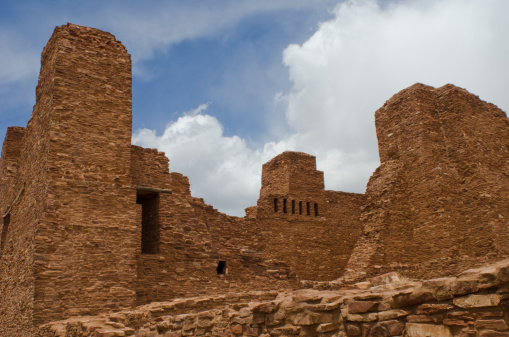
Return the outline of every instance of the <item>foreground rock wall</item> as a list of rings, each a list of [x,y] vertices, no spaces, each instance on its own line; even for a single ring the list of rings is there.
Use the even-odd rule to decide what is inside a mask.
[[[456,277],[435,279],[419,282],[401,280],[393,273],[337,291],[302,290],[291,292],[254,292],[229,295],[184,299],[166,303],[155,303],[140,307],[135,310],[103,315],[99,317],[77,317],[66,321],[54,322],[40,327],[36,336],[42,337],[69,336],[135,336],[139,337],[220,336],[362,336],[378,337],[395,336],[421,337],[509,337],[509,259],[480,269],[466,271]]]
[[[509,140],[509,120],[503,111],[461,88],[449,85],[437,89],[417,83],[393,96],[375,114],[381,164],[369,181],[366,192],[367,202],[362,212],[363,232],[347,267],[358,272],[357,276],[373,275],[391,270],[397,270],[418,278],[443,275],[450,275],[475,265],[509,256]]]

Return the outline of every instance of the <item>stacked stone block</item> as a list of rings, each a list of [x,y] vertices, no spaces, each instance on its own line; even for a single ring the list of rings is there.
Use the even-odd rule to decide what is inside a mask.
[[[418,282],[402,279],[393,273],[375,278],[337,291],[300,290],[291,292],[240,293],[235,297],[227,296],[194,298],[165,303],[156,303],[128,311],[96,317],[83,317],[55,323],[41,327],[38,336],[43,337],[65,336],[72,331],[75,336],[137,336],[141,337],[212,336],[290,336],[355,337],[359,336],[380,337],[398,336],[415,337],[431,336],[442,337],[509,337],[509,261],[506,260],[480,269],[467,270],[456,277],[434,279]]]
[[[461,88],[449,84],[437,89],[417,83],[393,96],[375,114],[381,164],[370,179],[366,193],[367,201],[362,213],[363,233],[353,253],[347,268],[358,271],[356,276],[373,275],[397,269],[413,277],[448,275],[488,261],[494,261],[508,255],[509,183],[509,120],[503,111]]]

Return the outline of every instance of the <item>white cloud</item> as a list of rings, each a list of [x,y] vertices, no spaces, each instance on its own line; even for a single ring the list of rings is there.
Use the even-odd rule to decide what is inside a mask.
[[[243,209],[248,206],[256,204],[257,196],[260,186],[261,164],[290,146],[286,144],[268,143],[263,149],[253,150],[248,148],[244,140],[237,136],[227,137],[223,136],[223,128],[215,117],[200,113],[206,110],[208,104],[203,104],[192,110],[168,125],[161,136],[157,136],[155,131],[147,129],[138,130],[133,136],[133,143],[146,147],[155,148],[165,152],[170,157],[170,170],[190,176],[192,195],[204,198],[206,202],[230,214],[243,215]]]
[[[335,8],[335,18],[320,25],[319,30],[302,45],[291,45],[283,52],[283,59],[288,68],[293,87],[289,93],[283,96],[275,94],[277,103],[287,102],[286,120],[294,131],[292,135],[282,135],[277,143],[269,143],[258,149],[249,149],[241,137],[223,137],[221,124],[215,118],[204,114],[185,115],[167,127],[163,135],[159,137],[151,130],[142,130],[135,133],[134,141],[144,146],[157,147],[165,151],[170,158],[173,170],[189,175],[194,195],[201,197],[221,210],[240,215],[241,209],[255,204],[259,189],[261,164],[283,150],[298,150],[317,155],[318,169],[325,171],[327,189],[363,192],[368,178],[378,164],[378,153],[374,125],[374,112],[396,92],[419,81],[437,87],[449,83],[463,87],[507,111],[509,107],[509,98],[506,93],[509,75],[509,39],[506,34],[509,28],[505,13],[509,12],[509,2],[502,0],[397,1],[382,7],[374,0],[346,1]]]

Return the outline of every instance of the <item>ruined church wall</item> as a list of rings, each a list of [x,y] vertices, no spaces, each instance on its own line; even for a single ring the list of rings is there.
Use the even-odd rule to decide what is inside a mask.
[[[326,212],[326,207],[324,195],[324,184],[323,171],[316,171],[316,160],[314,156],[299,152],[284,152],[263,165],[262,170],[262,184],[260,192],[260,197],[257,204],[257,218],[279,218],[297,220],[304,220],[305,217],[314,217]]]
[[[34,139],[34,129],[28,130],[18,127],[9,128],[5,138],[0,161],[1,174],[0,187],[0,234],[0,335],[20,337],[30,335],[32,331],[33,315],[34,275],[34,242],[33,238],[38,215],[42,210],[42,193],[45,181],[44,170],[44,153],[39,153],[47,144],[42,142],[27,147],[22,138]],[[30,165],[23,165],[20,159],[30,157],[32,153],[35,157]],[[35,192],[32,198],[28,198],[26,191]]]
[[[169,173],[168,160],[162,153],[155,150],[132,146],[131,168],[133,185],[157,188],[171,189],[173,194],[159,193],[158,200],[158,214],[159,238],[156,251],[149,254],[142,252],[138,258],[137,291],[137,304],[144,304],[156,301],[163,301],[181,297],[195,296],[200,294],[221,293],[243,290],[287,287],[286,282],[268,273],[260,254],[252,254],[233,245],[230,239],[234,234],[233,230],[242,227],[243,219],[222,214],[208,205],[201,199],[191,197],[188,178],[178,173]],[[217,270],[220,260],[225,263],[226,269],[219,274]],[[269,263],[270,267],[275,266]]]
[[[276,261],[284,261],[290,268],[293,275],[302,280],[329,281],[338,278],[341,274],[360,232],[360,209],[365,199],[363,195],[343,192],[325,191],[323,172],[316,170],[316,160],[314,156],[298,152],[284,152],[262,166],[262,185],[258,202],[256,208],[250,208],[246,219],[250,234],[250,245],[263,252]]]
[[[358,270],[368,276],[394,269],[414,277],[449,275],[462,269],[509,256],[506,242],[509,238],[508,222],[509,216],[509,166],[507,159],[509,152],[509,122],[504,112],[463,89],[448,85],[437,89],[417,84],[395,95],[375,113],[381,165],[370,179],[367,188],[367,202],[362,214],[363,232],[347,268]]]
[[[130,180],[131,107],[131,68],[130,57],[123,46],[110,34],[94,29],[68,24],[57,28],[43,52],[40,82],[37,93],[37,104],[44,109],[36,108],[27,129],[33,131],[33,139],[25,139],[25,144],[47,144],[46,148],[30,152],[30,156],[21,159],[24,164],[38,162],[46,178],[43,196],[37,202],[43,208],[36,218],[37,233],[35,237],[35,266],[34,325],[56,319],[81,314],[92,314],[106,310],[118,310],[135,305],[136,254],[138,229],[136,225],[135,192]],[[26,195],[32,197],[42,193],[26,189]],[[44,160],[37,160],[43,154]]]
[[[38,332],[37,337],[64,337],[68,333],[75,337],[119,335],[134,335],[142,337],[197,336],[205,335],[218,336],[310,336],[327,337],[340,336],[347,337],[370,336],[374,337],[391,336],[419,337],[426,336],[455,337],[509,337],[509,264],[507,260],[484,268],[466,271],[455,277],[431,279],[420,282],[412,282],[399,279],[394,274],[335,291],[319,291],[307,289],[289,292],[272,293],[241,293],[230,296],[206,296],[165,303],[155,303],[129,311],[95,317],[80,317],[43,326]]]
[[[362,223],[360,219],[362,210],[366,202],[366,196],[363,194],[326,190],[326,194],[327,212],[325,216],[328,220],[334,229],[334,233],[333,237],[336,243],[330,242],[331,246],[335,247],[331,253],[333,260],[329,262],[336,267],[337,271],[335,275],[341,275],[345,269],[352,252],[362,232]]]
[[[58,51],[54,44],[49,44],[45,49],[41,58],[41,72],[36,90],[36,103],[30,119],[22,137],[16,147],[20,146],[17,164],[17,171],[10,181],[10,186],[3,186],[2,189],[12,191],[6,195],[1,194],[2,206],[2,212],[7,212],[7,207],[11,206],[8,230],[4,233],[5,243],[0,261],[1,285],[0,304],[1,308],[0,323],[0,335],[19,336],[30,336],[39,308],[35,302],[37,280],[35,274],[35,269],[46,261],[35,257],[37,242],[44,240],[45,236],[36,231],[47,206],[46,201],[48,182],[48,155],[51,146],[50,135],[52,116],[48,113],[52,108],[52,96],[55,86],[53,75]]]

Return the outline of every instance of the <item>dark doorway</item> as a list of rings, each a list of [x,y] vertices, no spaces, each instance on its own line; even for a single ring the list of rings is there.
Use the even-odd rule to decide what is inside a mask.
[[[159,193],[137,193],[137,204],[141,204],[142,208],[141,244],[141,254],[155,254],[159,252],[160,235],[159,216]]]

